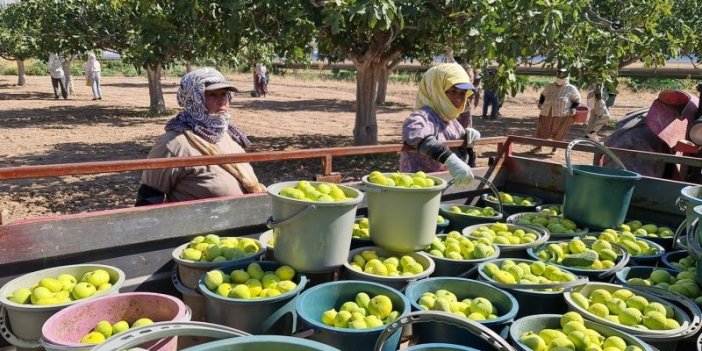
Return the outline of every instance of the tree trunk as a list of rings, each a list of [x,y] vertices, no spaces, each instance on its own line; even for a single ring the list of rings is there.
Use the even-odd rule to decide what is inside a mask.
[[[150,105],[150,112],[153,114],[164,114],[166,110],[162,87],[161,82],[161,74],[162,66],[158,64],[154,66],[147,66],[147,76],[149,85]]]
[[[71,63],[73,59],[73,55],[63,61],[62,66],[64,73],[64,82],[67,92],[70,96],[75,94],[73,81],[70,68],[71,67]]]
[[[189,60],[187,60],[186,63],[186,72],[188,73],[192,71],[192,62]]]
[[[379,74],[378,72],[377,92],[376,101],[375,99],[377,105],[381,105],[385,103],[386,99],[387,88],[389,77],[392,73],[388,68],[384,67],[380,67]]]
[[[354,132],[354,145],[374,145],[378,143],[377,135],[378,129],[376,115],[376,96],[378,77],[382,66],[377,63],[375,65],[371,62],[356,62],[357,74],[357,89],[356,93],[357,101]]]
[[[24,60],[18,60],[20,59],[16,60],[18,69],[18,78],[17,85],[19,86],[23,86],[27,85],[26,77]]]

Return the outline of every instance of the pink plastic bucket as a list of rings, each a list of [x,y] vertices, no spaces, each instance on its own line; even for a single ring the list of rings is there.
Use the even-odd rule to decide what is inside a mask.
[[[589,111],[589,108],[585,106],[579,106],[576,108],[576,112],[574,116],[574,123],[583,124],[587,123]]]
[[[106,320],[113,324],[121,320],[125,320],[130,324],[140,318],[149,318],[155,322],[168,321],[189,321],[190,315],[188,307],[180,300],[169,295],[144,292],[134,292],[103,297],[77,304],[64,309],[55,314],[46,321],[42,328],[42,346],[49,351],[81,350],[90,349],[93,345],[83,344],[79,342],[82,337],[91,331],[98,322]],[[168,351],[177,350],[177,337],[170,337],[153,342],[146,347],[151,350]]]

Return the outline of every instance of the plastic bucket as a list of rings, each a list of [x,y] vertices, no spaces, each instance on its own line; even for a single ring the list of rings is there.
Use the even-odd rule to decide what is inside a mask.
[[[123,271],[113,266],[94,264],[76,264],[40,270],[20,276],[6,283],[0,290],[0,318],[4,322],[6,312],[8,324],[0,325],[3,335],[9,342],[21,347],[27,347],[26,341],[37,342],[33,347],[39,347],[38,342],[42,334],[41,328],[45,321],[57,312],[67,307],[103,296],[117,294],[124,283],[125,275]],[[17,288],[30,288],[36,285],[42,278],[55,278],[62,274],[70,274],[79,279],[86,273],[97,269],[105,269],[110,275],[110,280],[112,287],[99,294],[84,299],[76,300],[66,303],[51,305],[18,304],[7,299]]]
[[[264,232],[260,235],[258,239],[263,247],[265,247],[265,252],[264,256],[263,256],[265,260],[271,261],[275,259],[274,252],[275,241],[274,239],[273,230],[269,230]]]
[[[368,216],[372,230],[371,237],[375,245],[391,251],[400,252],[408,252],[421,250],[430,244],[435,235],[442,191],[447,187],[447,182],[440,178],[429,176],[435,183],[433,187],[419,188],[413,188],[393,187],[370,183],[367,176],[363,176],[363,188],[367,195]]]
[[[554,208],[557,212],[557,215],[562,215],[562,212],[563,204],[543,204],[538,206],[537,206],[535,210],[536,212],[540,212],[546,209],[553,210]]]
[[[480,263],[483,262],[498,258],[500,254],[500,247],[494,244],[492,246],[496,252],[492,255],[481,259],[457,260],[435,256],[429,253],[427,253],[434,262],[435,266],[434,272],[430,276],[437,277],[453,277],[465,274]],[[440,234],[442,235],[437,235],[438,237],[445,238],[447,234]]]
[[[553,262],[544,261],[544,262],[568,271],[579,276],[586,276],[590,280],[603,281],[607,281],[614,275],[628,264],[631,256],[621,246],[613,244],[612,249],[617,251],[617,260],[612,268],[604,269],[587,269],[563,265]],[[533,260],[541,260],[538,256],[538,252],[547,248],[548,244],[556,243],[557,244],[560,242],[555,241],[551,242],[548,242],[536,248],[531,248],[526,251]],[[582,239],[590,250],[594,240],[590,239]]]
[[[447,204],[440,204],[439,213],[441,216],[450,220],[449,230],[455,230],[460,232],[464,228],[473,225],[484,223],[489,223],[501,220],[503,217],[502,213],[497,212],[495,216],[485,216],[485,217],[469,215],[464,213],[458,213],[450,211],[450,208],[455,206],[460,208],[464,212],[467,210],[473,209],[482,210],[479,206]]]
[[[636,278],[649,279],[650,275],[653,270],[666,270],[673,276],[677,275],[678,271],[671,269],[664,268],[660,267],[644,266],[634,266],[630,267],[625,267],[616,273],[613,282],[616,284],[620,284],[625,285],[630,278]]]
[[[522,205],[518,205],[506,204],[502,203],[502,210],[500,210],[500,203],[492,200],[488,199],[488,194],[481,195],[481,199],[485,205],[491,207],[497,211],[501,212],[503,215],[508,216],[516,213],[525,212],[531,212],[535,211],[536,207],[543,203],[543,199],[531,195],[516,193],[510,193],[511,195],[515,195],[523,197],[530,197],[534,200],[534,204],[528,206]]]
[[[627,171],[621,161],[607,148],[601,144],[588,139],[574,139],[568,146],[566,150],[566,162],[564,175],[565,187],[563,213],[565,217],[570,219],[582,227],[595,228],[616,228],[624,223],[636,182],[641,179],[641,175],[631,171]],[[612,169],[589,165],[571,165],[571,152],[573,147],[579,143],[588,143],[595,146],[614,161],[622,169]]]
[[[181,294],[183,302],[191,309],[191,321],[198,321],[203,322],[207,321],[205,307],[205,297],[196,290],[198,289],[191,289],[183,285],[179,279],[178,270],[178,266],[174,265],[171,276],[171,279],[174,286]]]
[[[422,294],[426,292],[435,292],[440,289],[444,289],[454,293],[459,301],[468,298],[484,297],[490,301],[499,313],[499,318],[477,322],[499,334],[503,338],[507,338],[510,323],[514,320],[519,308],[517,301],[512,295],[489,284],[473,280],[459,278],[437,277],[414,282],[408,285],[404,293],[411,304],[414,311],[422,310],[418,302]],[[458,326],[446,325],[438,323],[420,323],[413,326],[413,339],[419,343],[435,343],[442,342],[484,349],[488,349],[490,345],[475,335],[465,332],[464,328]]]
[[[692,337],[698,332],[702,326],[701,318],[702,313],[693,301],[663,289],[639,286],[625,286],[614,284],[596,282],[572,288],[568,290],[563,294],[569,309],[578,312],[586,319],[612,327],[630,335],[635,336],[655,347],[662,350],[674,350],[680,340]],[[579,292],[587,297],[596,289],[603,289],[611,292],[626,287],[637,295],[645,297],[649,302],[654,301],[673,308],[676,319],[681,327],[671,330],[645,330],[619,324],[597,316],[577,305],[572,299],[571,294],[575,292]],[[688,311],[683,310],[680,306],[684,306]],[[678,304],[671,303],[672,300]]]
[[[442,323],[447,326],[462,328],[461,332],[465,334],[472,334],[474,338],[483,340],[485,345],[498,350],[513,350],[513,348],[499,335],[482,324],[469,319],[456,316],[446,312],[430,311],[419,311],[412,312],[400,318],[387,326],[378,339],[374,350],[377,351],[384,349],[384,342],[397,331],[405,327],[417,327],[412,324],[432,323],[430,324]],[[473,351],[477,349],[460,345],[441,343],[430,343],[428,344],[419,344],[408,347],[407,350],[420,351],[418,350],[447,351]],[[482,347],[481,351],[487,349]]]
[[[589,232],[589,228],[576,228],[579,229],[571,233],[555,233],[549,230],[550,236],[551,239],[567,238],[571,238],[580,236],[585,235]],[[530,214],[537,215],[541,212],[538,211],[536,212],[525,212],[513,214],[506,218],[506,222],[512,224],[519,224],[518,221],[526,216]],[[545,226],[538,224],[526,224],[524,225],[536,226],[540,227],[544,229],[548,230]],[[561,217],[562,219],[562,216],[547,216],[546,218]]]
[[[259,247],[258,251],[242,258],[233,260],[219,262],[197,261],[186,260],[179,257],[181,253],[190,244],[189,242],[181,245],[172,251],[172,258],[177,263],[180,282],[186,287],[192,289],[197,288],[199,279],[201,275],[213,269],[227,265],[243,262],[249,263],[257,259],[263,255],[266,249],[262,243],[256,239],[252,239],[258,243]]]
[[[379,247],[363,247],[349,251],[348,260],[344,263],[344,273],[347,278],[353,280],[369,281],[382,284],[398,290],[404,289],[406,285],[413,281],[429,277],[435,271],[435,263],[429,255],[423,252],[395,253],[385,250]],[[401,256],[408,255],[415,259],[415,261],[424,267],[424,271],[418,274],[410,276],[380,276],[358,271],[352,268],[349,263],[353,261],[354,256],[361,253],[366,250],[375,251],[378,256],[387,258],[391,256]]]
[[[518,229],[521,229],[528,233],[531,232],[536,234],[537,238],[534,242],[522,244],[510,245],[496,244],[500,249],[500,258],[529,258],[527,251],[530,248],[537,247],[547,241],[550,237],[550,233],[542,227],[517,225],[507,223],[509,230],[513,232]],[[482,226],[484,225],[482,224],[465,227],[462,232],[463,236],[473,237],[472,233]]]
[[[657,253],[648,255],[631,255],[628,265],[633,266],[651,266],[655,265],[666,252],[663,246],[656,243],[649,239],[637,238],[637,241],[642,241],[647,243],[651,247],[655,247],[658,251]]]
[[[350,280],[325,283],[313,287],[303,292],[296,301],[296,309],[299,317],[312,331],[311,339],[337,348],[341,350],[371,350],[386,326],[363,329],[338,328],[322,323],[322,316],[324,312],[332,308],[339,309],[342,304],[348,301],[354,301],[356,295],[360,292],[365,292],[371,296],[386,295],[392,302],[394,310],[399,312],[401,316],[408,314],[410,310],[410,304],[406,297],[397,290],[378,283]],[[397,350],[402,330],[397,330],[387,340],[382,350],[386,351]]]
[[[559,288],[566,289],[570,287],[582,285],[586,284],[588,281],[586,277],[579,277],[575,280],[570,282],[563,282],[548,284],[504,284],[496,282],[484,272],[484,266],[488,263],[493,263],[500,267],[505,260],[503,258],[482,263],[478,267],[479,279],[487,282],[491,285],[508,292],[516,299],[519,307],[517,315],[517,318],[530,315],[548,313],[563,313],[567,312],[568,307],[563,298],[563,291],[542,291],[536,289]],[[517,264],[523,262],[529,264],[535,262],[534,260],[520,259],[510,259]]]
[[[561,329],[560,322],[561,314],[540,314],[538,315],[526,316],[515,321],[510,328],[510,337],[517,350],[524,351],[532,351],[532,349],[520,341],[521,335],[530,331],[537,333],[544,329]],[[588,320],[584,320],[585,327],[596,331],[605,337],[613,336],[617,336],[621,338],[629,345],[637,346],[644,351],[655,351],[651,347],[642,340],[636,337],[618,330],[609,326]]]
[[[661,265],[665,268],[670,269],[676,272],[682,272],[683,270],[679,268],[672,265],[672,263],[677,262],[681,259],[687,257],[689,255],[687,250],[680,250],[669,252],[663,255],[660,259]]]
[[[654,242],[659,245],[663,247],[667,251],[673,250],[674,245],[674,237],[664,237],[638,236],[637,234],[637,238],[642,238]],[[664,227],[679,228],[680,225],[684,226],[684,222],[677,226],[671,227],[672,226],[663,225],[659,223],[652,223],[648,221],[640,221],[646,224],[653,224],[659,227]],[[626,224],[634,219],[625,219]]]
[[[690,255],[694,260],[695,258],[697,268],[696,273],[698,281],[702,281],[702,246],[700,243],[700,238],[702,238],[701,230],[702,232],[702,225],[696,224],[693,230],[688,231],[687,236],[687,248]],[[699,223],[699,218],[702,217],[702,205],[694,206],[694,210],[696,223]]]
[[[191,313],[182,301],[172,296],[157,293],[139,292],[133,292],[109,296],[105,296],[80,303],[61,310],[47,320],[42,327],[42,346],[49,351],[90,350],[95,345],[79,343],[80,339],[91,331],[99,321],[106,320],[113,324],[119,321],[124,320],[131,324],[139,318],[149,318],[155,322],[168,321],[188,321]],[[174,337],[157,341],[149,346],[150,350],[168,351],[177,349],[177,338]]]
[[[293,290],[273,297],[246,299],[224,297],[209,290],[204,283],[204,275],[200,278],[199,289],[204,296],[208,322],[227,326],[253,334],[264,334],[291,335],[297,329],[297,318],[295,310],[295,300],[308,283],[305,275],[298,272],[293,280],[297,285]],[[264,271],[273,271],[282,265],[277,262],[262,261],[258,263]],[[245,269],[248,263],[240,263],[220,268],[226,275],[237,269]]]
[[[589,111],[589,108],[586,106],[579,106],[577,107],[576,108],[576,112],[574,116],[573,115],[574,121],[574,123],[581,124],[583,124],[587,123]]]
[[[240,351],[275,351],[280,350],[303,351],[338,351],[338,349],[316,342],[295,337],[266,335],[267,336],[252,336],[247,333],[231,328],[210,323],[194,322],[160,322],[147,326],[131,329],[107,340],[103,343],[96,346],[92,351],[109,351],[130,349],[149,341],[172,336],[189,336],[224,339],[184,349],[188,351],[208,351],[217,350]]]
[[[337,185],[346,195],[350,200],[335,202],[315,202],[303,201],[278,195],[283,188],[296,186],[298,182],[283,182],[268,186],[267,190],[272,199],[272,215],[267,222],[267,226],[273,230],[276,237],[274,254],[277,261],[290,266],[300,272],[324,272],[331,271],[342,265],[349,251],[357,206],[363,198],[363,193],[349,186]],[[323,184],[319,182],[309,182],[313,185]]]

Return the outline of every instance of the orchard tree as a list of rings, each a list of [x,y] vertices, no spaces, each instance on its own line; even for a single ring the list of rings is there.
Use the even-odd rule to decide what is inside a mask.
[[[35,38],[27,34],[32,24],[32,20],[28,17],[24,15],[24,3],[19,3],[8,6],[4,9],[0,8],[0,57],[10,61],[15,61],[17,65],[18,78],[17,85],[22,86],[26,85],[26,76],[24,62],[25,60],[35,56],[37,52],[37,46]]]

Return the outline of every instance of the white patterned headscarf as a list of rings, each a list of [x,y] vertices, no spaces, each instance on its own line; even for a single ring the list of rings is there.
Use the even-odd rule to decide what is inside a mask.
[[[190,72],[183,76],[177,95],[178,104],[184,109],[179,114],[167,123],[165,129],[181,132],[186,130],[190,130],[200,137],[215,145],[227,131],[232,138],[244,148],[250,147],[251,143],[245,133],[240,128],[230,124],[231,117],[230,113],[216,113],[212,114],[208,112],[205,101],[205,87],[210,84],[226,82],[224,76],[214,68],[206,67]]]

